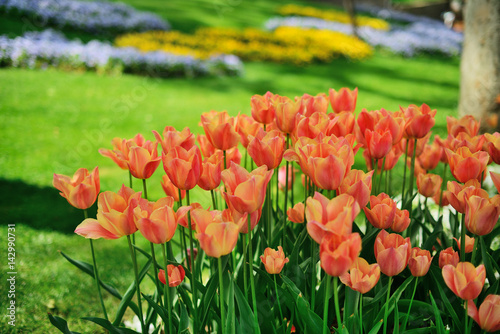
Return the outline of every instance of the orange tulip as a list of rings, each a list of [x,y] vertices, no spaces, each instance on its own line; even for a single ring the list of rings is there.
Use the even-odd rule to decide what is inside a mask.
[[[495,295],[491,294],[486,297],[481,305],[478,310],[473,300],[468,300],[468,315],[474,319],[478,324],[481,328],[487,332],[495,332],[500,330],[500,295]]]
[[[99,149],[99,153],[105,157],[109,157],[122,169],[129,169],[128,160],[129,162],[129,151],[130,147],[135,146],[143,146],[146,142],[144,138],[141,134],[137,134],[134,138],[130,139],[122,139],[117,137],[113,138],[112,142],[113,150],[105,149]]]
[[[244,168],[233,163],[231,163],[231,167],[223,171],[221,175],[225,186],[226,192],[223,193],[225,200],[233,206],[235,210],[241,213],[251,213],[258,210],[262,207],[265,198],[266,188],[272,176],[273,171],[268,171],[265,165],[257,168],[251,172],[249,172]]]
[[[285,255],[281,246],[279,246],[277,251],[269,247],[264,250],[264,255],[261,255],[260,258],[265,267],[266,271],[270,274],[280,274],[285,264],[289,262],[289,259],[285,257]]]
[[[194,210],[198,209],[202,209],[202,205],[196,202],[195,203],[191,203],[190,206],[181,206],[181,207],[177,209],[177,221],[178,225],[180,225],[186,228],[196,229],[196,225],[195,221],[191,218],[191,225],[189,228],[188,223],[188,212],[192,212]]]
[[[169,175],[163,175],[162,178],[161,185],[163,190],[167,196],[170,196],[174,198],[174,201],[179,202],[179,190],[170,180],[168,176]],[[186,192],[187,191],[183,190],[181,192],[181,199],[184,199]]]
[[[234,147],[238,144],[240,136],[236,131],[238,127],[237,125],[237,121],[234,117],[230,117],[224,110],[223,112],[207,113],[201,115],[201,122],[207,138],[214,147],[221,150],[227,150]]]
[[[240,136],[240,140],[243,146],[243,147],[247,148],[250,140],[248,139],[249,135],[256,137],[258,130],[262,128],[261,124],[257,122],[251,117],[245,114],[240,114],[237,118],[238,126],[237,131]]]
[[[500,195],[497,195],[492,198],[485,198],[478,196],[471,196],[466,200],[465,211],[465,225],[470,232],[476,235],[480,235],[480,236],[489,234],[493,229],[497,223],[500,216]]]
[[[445,265],[442,269],[443,278],[447,286],[460,298],[464,300],[471,300],[477,298],[483,289],[486,273],[484,265],[480,265],[476,268],[471,262],[459,262],[456,267],[452,265]]]
[[[366,145],[366,149],[370,157],[374,159],[382,159],[391,151],[392,147],[392,138],[391,134],[389,130],[384,130],[374,131],[367,129],[364,134]]]
[[[400,108],[404,113],[405,117],[407,121],[405,128],[405,134],[407,138],[422,138],[429,134],[430,130],[434,126],[435,122],[436,109],[431,110],[429,106],[425,104],[423,104],[419,107],[415,105],[410,105],[407,109]]]
[[[498,132],[493,133],[495,134],[487,134],[483,135],[485,136],[486,144],[485,142],[486,149],[489,154],[491,158],[496,164],[500,164],[500,133]]]
[[[363,209],[368,220],[374,227],[382,229],[387,229],[393,225],[397,207],[395,202],[385,193],[382,193],[377,196],[370,196],[370,209],[366,207]]]
[[[285,139],[283,135],[280,131],[274,130],[266,133],[266,132],[260,128],[255,137],[249,136],[250,143],[247,148],[249,156],[253,159],[257,166],[267,166],[268,170],[272,170],[279,166],[282,160],[285,147]]]
[[[442,183],[442,177],[436,174],[427,173],[429,174],[419,174],[417,178],[417,186],[419,193],[426,197],[432,197],[440,191]]]
[[[331,276],[336,277],[340,276],[349,270],[361,251],[362,244],[360,235],[357,233],[340,235],[335,233],[331,233],[324,237],[320,245],[320,260],[321,266],[326,273]]]
[[[376,263],[369,265],[365,259],[358,257],[353,263],[348,274],[347,272],[343,274],[339,277],[342,283],[348,286],[352,289],[361,293],[364,294],[368,292],[376,285],[379,280],[380,276],[380,266]]]
[[[305,94],[300,98],[302,102],[303,108],[302,112],[304,116],[308,117],[315,113],[315,112],[319,112],[325,114],[327,113],[328,106],[329,102],[328,97],[325,93],[321,93],[315,96],[312,96],[308,94]]]
[[[307,222],[307,229],[312,239],[319,244],[326,235],[334,233],[344,235],[352,233],[352,223],[360,211],[359,205],[352,196],[345,194],[340,195],[330,200],[318,192],[312,197],[308,197],[305,211]]]
[[[329,135],[334,135],[338,137],[345,137],[349,134],[353,134],[355,126],[355,115],[351,112],[345,111],[338,114],[329,114],[330,119],[336,118],[336,121],[327,133]]]
[[[373,171],[366,173],[360,170],[351,170],[345,176],[342,182],[337,191],[338,194],[348,194],[354,197],[358,203],[361,208],[366,206],[369,201],[372,188],[372,181]]]
[[[164,197],[155,202],[149,202],[144,199],[136,199],[132,201],[137,201],[137,204],[133,210],[133,214],[136,226],[144,237],[149,241],[156,244],[162,244],[171,240],[175,233],[177,226],[177,219],[176,214],[173,208],[174,201],[172,197]]]
[[[164,152],[162,155],[163,166],[166,173],[174,185],[181,190],[190,190],[196,186],[201,174],[201,154],[199,148],[195,146],[188,150],[178,146],[166,153]]]
[[[217,151],[216,153],[203,161],[201,171],[200,177],[198,181],[198,185],[203,189],[208,191],[215,189],[220,185],[223,160],[223,156],[222,151]]]
[[[136,193],[130,188],[122,186],[118,193],[107,191],[99,194],[98,201],[98,206],[97,219],[86,219],[75,229],[75,233],[84,237],[94,239],[102,238],[109,239],[116,239],[123,236],[132,234],[138,230],[133,219],[132,213],[133,207],[129,206],[133,199],[137,199],[141,197],[141,192]]]
[[[201,134],[197,135],[197,140],[199,144],[202,155],[206,158],[211,156],[216,153],[216,148],[211,144],[206,135],[199,135]]]
[[[480,124],[472,115],[467,115],[459,119],[449,116],[446,117],[448,134],[455,137],[460,133],[464,132],[470,136],[476,136],[479,130]]]
[[[391,227],[392,231],[399,233],[400,233],[407,229],[411,222],[411,220],[409,216],[409,211],[407,210],[401,210],[397,208],[396,209],[393,225],[392,223]]]
[[[338,92],[333,89],[329,89],[329,98],[332,108],[335,113],[339,113],[345,111],[354,112],[356,106],[358,91],[357,87],[352,91],[348,88],[342,87]]]
[[[167,265],[167,273],[168,275],[169,287],[175,287],[181,284],[185,276],[185,272],[183,267],[181,265],[177,266],[170,264],[171,265]],[[158,276],[159,280],[164,284],[166,284],[166,280],[165,271],[161,268],[158,274]]]
[[[465,237],[465,253],[471,253],[473,250],[475,242],[475,238],[472,238],[467,235]],[[456,238],[452,238],[457,242],[458,249],[461,250],[461,238],[460,238],[457,240]]]
[[[441,157],[444,153],[443,148],[435,141],[430,145],[426,144],[422,152],[417,158],[417,160],[420,164],[422,168],[428,171],[435,169],[440,161]]]
[[[441,251],[439,255],[439,267],[442,268],[446,265],[450,265],[455,266],[459,263],[459,256],[458,252],[454,251],[452,247],[450,247],[446,249]]]
[[[157,141],[161,144],[163,152],[168,152],[177,146],[180,146],[187,150],[188,150],[195,145],[195,136],[191,132],[188,126],[181,131],[177,131],[174,127],[170,126],[166,126],[163,131],[163,138],[158,132],[153,130],[153,133]]]
[[[463,185],[460,184],[454,181],[448,181],[447,187],[449,194],[448,199],[453,208],[459,212],[464,214],[467,199],[472,196],[479,196],[485,198],[490,198],[487,192],[481,188],[479,181],[473,179],[468,181]]]
[[[81,168],[76,171],[72,177],[60,174],[54,174],[53,181],[53,186],[60,191],[60,195],[67,199],[68,202],[73,206],[79,209],[87,209],[95,203],[100,190],[100,183],[98,167],[95,167],[91,174],[86,168]]]
[[[196,236],[200,243],[200,247],[204,250],[207,255],[212,257],[217,258],[231,253],[235,246],[238,238],[240,227],[234,222],[227,218],[231,215],[224,215],[219,211],[214,211],[210,212],[202,209],[196,209],[191,212],[192,217],[196,224],[197,233]]]
[[[497,190],[498,193],[500,193],[500,173],[490,172],[490,176],[494,185]]]
[[[489,158],[488,152],[480,151],[472,154],[469,148],[465,147],[459,147],[455,153],[447,148],[445,149],[448,159],[451,172],[456,179],[460,182],[465,183],[471,179],[475,179],[479,180],[485,171]]]
[[[426,275],[430,267],[432,260],[429,250],[423,250],[417,247],[411,249],[410,258],[408,262],[408,266],[411,272],[414,277],[421,277]]]
[[[296,122],[297,116],[303,113],[304,107],[300,98],[294,101],[287,97],[278,97],[280,98],[275,98],[273,102],[275,111],[276,119],[276,124],[279,130],[286,134],[289,134],[293,132],[297,123]]]
[[[305,208],[304,203],[300,202],[296,204],[291,208],[288,208],[287,213],[288,220],[293,222],[296,223],[302,223],[304,222]]]
[[[457,137],[453,137],[449,136],[447,142],[447,146],[450,150],[455,151],[461,147],[467,147],[473,153],[483,150],[483,146],[485,142],[485,138],[483,135],[477,136],[470,136],[464,132],[460,132]]]
[[[275,95],[269,91],[264,95],[253,95],[250,102],[251,106],[251,113],[253,118],[258,122],[262,124],[269,124],[273,122],[275,117],[275,110],[272,101],[275,97]]]
[[[377,262],[380,266],[381,272],[388,276],[395,276],[402,272],[405,268],[407,266],[411,251],[410,237],[405,239],[399,234],[389,234],[387,231],[383,230],[377,235],[374,246],[375,255]]]
[[[391,170],[395,167],[401,156],[404,153],[397,144],[391,148],[393,149],[386,155],[384,159],[379,159],[377,163],[377,170],[379,174],[383,170]],[[363,153],[363,157],[366,163],[367,169],[371,171],[374,170],[373,160],[370,156],[368,151],[364,149]],[[386,161],[384,165],[384,160]]]
[[[332,119],[327,115],[319,112],[317,112],[310,116],[311,117],[306,117],[302,115],[297,116],[297,125],[292,135],[292,138],[294,142],[298,140],[298,138],[303,137],[307,137],[313,139],[317,138],[321,134],[326,136],[329,132],[338,121],[337,117]]]
[[[131,141],[127,142],[128,150],[128,158],[127,162],[129,167],[130,172],[135,178],[142,179],[149,179],[156,170],[160,163],[161,159],[158,155],[157,148],[157,142],[152,142],[148,140],[141,143],[143,145],[136,145]]]

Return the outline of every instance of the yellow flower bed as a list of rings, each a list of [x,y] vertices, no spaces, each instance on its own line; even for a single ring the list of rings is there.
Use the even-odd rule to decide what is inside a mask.
[[[314,17],[319,18],[330,21],[336,21],[341,23],[350,24],[350,18],[348,14],[344,12],[333,10],[320,9],[312,7],[305,7],[291,4],[283,6],[278,9],[279,14],[284,15],[293,15]],[[390,25],[387,21],[380,19],[366,16],[358,15],[356,17],[357,24],[361,26],[367,26],[371,27],[375,29],[385,30],[389,30]]]
[[[116,38],[115,45],[121,47],[131,46],[145,52],[159,50],[184,55],[192,55],[199,58],[206,58],[212,55],[222,53],[236,55],[245,60],[269,61],[299,64],[309,63],[315,61],[327,62],[338,56],[343,56],[353,59],[362,59],[372,55],[372,48],[364,42],[354,37],[340,33],[326,30],[306,29],[291,27],[281,27],[272,32],[268,32],[255,29],[247,29],[243,31],[227,28],[206,28],[198,30],[195,34],[190,35],[174,31],[155,31],[140,33],[132,33],[123,35]]]

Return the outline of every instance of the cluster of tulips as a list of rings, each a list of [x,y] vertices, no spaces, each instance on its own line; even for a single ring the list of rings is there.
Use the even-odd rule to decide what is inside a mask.
[[[123,332],[122,320],[125,309],[130,308],[138,317],[142,332],[190,333],[278,333],[350,333],[407,332],[468,333],[482,330],[493,332],[500,329],[499,260],[498,237],[499,233],[500,195],[491,195],[482,186],[488,175],[499,192],[500,174],[486,171],[489,164],[500,164],[500,133],[479,135],[479,122],[469,115],[459,119],[447,117],[448,138],[429,141],[437,112],[426,105],[412,105],[393,112],[382,109],[355,114],[357,91],[344,88],[313,96],[306,94],[294,99],[269,93],[251,97],[251,116],[243,114],[231,118],[227,112],[210,111],[200,116],[204,133],[196,136],[187,128],[181,131],[168,126],[161,133],[153,131],[155,141],[147,140],[140,134],[131,139],[112,139],[113,148],[98,151],[129,172],[129,187],[123,185],[118,192],[100,192],[98,167],[91,172],[82,168],[72,177],[55,174],[53,184],[72,205],[85,211],[85,219],[74,232],[89,239],[94,263],[85,265],[94,280],[105,318],[87,318],[113,332]],[[116,296],[109,285],[100,281],[93,244],[94,239],[116,239],[126,236],[136,280],[121,299],[118,315],[111,323],[102,300],[102,288]],[[162,163],[165,172],[161,184],[166,196],[155,201],[148,200],[146,183]],[[210,193],[211,204],[205,207],[190,199],[196,186]],[[395,192],[394,169],[402,164],[402,189]],[[157,289],[140,293],[144,277],[150,277]],[[143,250],[135,244],[139,234],[150,242],[150,251]],[[97,219],[87,218],[86,210],[97,201]],[[142,180],[142,192],[133,191],[133,178]],[[61,318],[50,316],[51,321],[61,330]],[[157,261],[157,247],[161,248],[164,261]],[[352,168],[365,160],[366,170]],[[139,255],[146,264],[139,269]],[[362,158],[356,161],[357,152],[362,149]],[[66,257],[80,268],[82,263]],[[297,182],[300,168],[302,184]],[[414,281],[413,290],[407,288]]]

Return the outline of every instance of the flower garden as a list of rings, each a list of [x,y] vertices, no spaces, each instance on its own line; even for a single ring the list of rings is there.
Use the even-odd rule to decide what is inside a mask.
[[[383,13],[366,6],[359,22],[360,40],[353,37],[342,10],[310,8],[307,2],[291,6],[284,2],[262,12],[261,27],[237,27],[224,21],[251,12],[246,4],[236,4],[218,12],[221,24],[175,31],[179,18],[161,13],[153,20],[140,4],[130,1],[135,7],[109,3],[117,14],[150,18],[140,22],[164,22],[157,28],[143,28],[143,24],[121,26],[116,22],[106,33],[105,17],[95,29],[72,20],[71,9],[91,11],[93,2],[61,1],[45,2],[5,1],[0,4],[6,19],[25,15],[45,20],[50,28],[0,36],[0,79],[10,83],[1,94],[0,113],[5,129],[7,159],[0,159],[0,183],[6,206],[0,207],[7,217],[2,234],[15,225],[16,242],[15,325],[1,321],[0,332],[127,333],[465,333],[494,332],[500,330],[499,142],[499,134],[480,133],[478,119],[456,116],[457,82],[461,35],[444,29],[436,22],[397,12]],[[0,301],[7,306],[9,290],[2,286]],[[32,134],[29,139],[13,135],[22,131]],[[83,39],[70,38],[75,30]],[[129,21],[110,17],[115,22]]]

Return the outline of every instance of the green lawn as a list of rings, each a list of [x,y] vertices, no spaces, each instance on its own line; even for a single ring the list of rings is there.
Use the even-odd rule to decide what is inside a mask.
[[[87,333],[96,331],[96,327],[77,319],[82,316],[100,315],[91,280],[80,273],[57,253],[58,249],[84,261],[90,261],[88,241],[71,233],[82,218],[82,213],[70,207],[51,185],[53,173],[70,174],[80,167],[92,168],[98,164],[100,170],[102,190],[117,190],[123,182],[129,182],[126,174],[96,151],[102,147],[109,147],[112,137],[131,137],[140,132],[148,139],[153,139],[152,130],[161,131],[168,124],[180,129],[188,125],[196,133],[202,133],[198,124],[200,113],[211,110],[227,110],[230,114],[249,113],[250,96],[268,91],[289,96],[327,92],[329,88],[359,87],[358,108],[396,110],[401,105],[426,103],[438,110],[436,132],[444,135],[446,128],[445,117],[456,114],[459,88],[459,59],[425,56],[409,59],[378,52],[370,59],[359,63],[340,59],[328,64],[317,64],[303,67],[266,63],[246,63],[244,77],[161,80],[128,75],[114,76],[53,70],[0,69],[0,130],[2,134],[0,145],[0,210],[3,224],[16,223],[18,323],[15,328],[8,326],[3,316],[0,321],[0,333],[54,333],[45,313],[49,311],[69,319],[71,329]],[[191,31],[200,26],[259,26],[273,14],[274,7],[287,1],[192,1],[188,9],[181,1],[127,0],[138,8],[156,12],[169,20],[176,29]],[[96,242],[98,257],[111,259],[102,268],[103,278],[115,284],[123,293],[132,278],[125,240]],[[20,34],[28,28],[19,18],[0,18],[0,33]],[[163,196],[158,180],[163,172],[160,167],[148,186],[150,198]],[[208,203],[208,195],[196,191],[192,200]],[[0,304],[6,305],[7,294],[3,283],[0,287]],[[114,311],[118,304],[110,297],[106,297],[106,304]],[[94,37],[69,31],[69,37],[79,36],[86,41]],[[1,234],[6,235],[6,226],[1,226]]]

